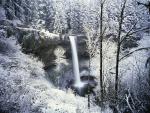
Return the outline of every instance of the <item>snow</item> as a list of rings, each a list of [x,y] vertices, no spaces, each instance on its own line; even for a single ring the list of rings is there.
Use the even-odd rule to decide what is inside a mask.
[[[17,28],[24,31],[35,31],[40,33],[41,37],[43,36],[45,38],[51,38],[52,39],[57,38],[58,39],[59,38],[59,34],[50,33],[50,32],[44,29],[38,30],[40,29],[35,29],[31,27],[32,28],[27,28],[19,27],[15,27]]]
[[[65,66],[68,65],[68,63],[64,54],[65,54],[66,51],[63,49],[65,48],[63,48],[61,46],[57,47],[54,51],[54,55],[56,56],[56,60],[55,58],[54,62],[56,65],[55,71],[57,71],[57,72],[61,71],[62,67],[62,65],[65,65]],[[63,66],[63,67],[64,67],[64,66]]]
[[[143,48],[150,47],[150,34],[148,33],[144,33],[143,37],[139,42],[139,47],[137,48]]]
[[[50,32],[43,29],[42,28],[41,33],[44,33],[46,37],[59,37],[59,34],[50,33]]]
[[[14,26],[23,25],[23,23],[19,20],[12,20],[12,22]]]
[[[2,37],[6,37],[6,31],[2,29],[0,29],[0,36]]]
[[[6,19],[5,10],[4,8],[0,6],[0,20],[5,20]]]

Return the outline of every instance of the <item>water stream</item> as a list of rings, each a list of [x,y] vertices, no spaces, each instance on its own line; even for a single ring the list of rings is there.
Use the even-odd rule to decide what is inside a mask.
[[[75,82],[74,86],[80,88],[78,87],[83,87],[84,85],[85,84],[81,81],[80,76],[79,67],[79,63],[77,49],[76,41],[77,37],[75,36],[69,36],[71,46],[72,52],[73,67],[73,70],[75,78]]]

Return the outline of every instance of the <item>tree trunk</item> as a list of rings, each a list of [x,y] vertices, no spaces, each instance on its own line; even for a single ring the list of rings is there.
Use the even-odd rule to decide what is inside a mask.
[[[103,101],[103,62],[102,64],[103,56],[103,52],[102,54],[103,50],[103,44],[102,46],[103,38],[103,5],[102,0],[101,1],[101,6],[100,19],[100,83],[101,97],[101,101]]]
[[[119,79],[118,81],[119,73],[119,61],[120,49],[120,45],[118,43],[117,49],[116,62],[116,70],[115,83],[115,98],[117,101],[118,97],[118,85]]]
[[[117,39],[117,48],[116,63],[116,69],[115,84],[115,98],[117,102],[118,96],[118,90],[119,76],[119,62],[120,56],[119,58],[120,54],[120,50],[121,46],[120,44],[121,38],[122,26],[124,18],[124,14],[126,3],[127,0],[125,0],[123,4],[123,8],[122,6],[120,15],[119,24]]]
[[[89,69],[88,82],[88,109],[90,109],[90,93],[89,82],[89,78],[91,73],[90,68],[91,70],[91,56],[90,54],[89,63]]]

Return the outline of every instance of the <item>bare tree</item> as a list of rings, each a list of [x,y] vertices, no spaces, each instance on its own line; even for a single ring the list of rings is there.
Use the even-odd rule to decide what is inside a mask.
[[[139,32],[148,30],[149,29],[148,27],[142,28],[137,28],[137,26],[136,26],[138,22],[139,21],[129,22],[131,21],[127,22],[130,24],[130,27],[126,30],[123,28],[125,24],[126,21],[124,20],[130,15],[134,15],[131,13],[132,14],[128,14],[128,12],[126,12],[126,8],[128,7],[127,2],[127,0],[125,0],[122,5],[121,10],[120,8],[120,13],[118,17],[118,23],[117,38],[117,47],[116,62],[116,71],[115,75],[116,73],[115,78],[115,97],[117,101],[118,97],[118,93],[119,85],[118,86],[119,82],[119,64],[120,60],[131,54],[132,54],[132,52],[128,54],[121,58],[120,59],[121,47],[123,43],[124,42],[128,39],[130,38],[135,34]],[[135,50],[138,51],[140,50]],[[142,47],[141,49],[143,49]]]
[[[100,42],[99,40],[100,44],[99,43],[100,47],[99,50],[100,48],[100,84],[101,96],[101,100],[102,102],[104,97],[103,94],[103,36],[104,38],[103,29],[103,13],[105,12],[103,12],[105,0],[101,0],[100,3]]]
[[[119,23],[118,33],[117,38],[117,48],[116,63],[116,69],[115,84],[115,97],[117,100],[118,96],[118,85],[119,79],[118,81],[119,71],[119,59],[120,51],[121,47],[120,46],[121,34],[122,28],[124,17],[124,13],[126,5],[127,0],[125,0],[121,9],[121,11],[118,23]]]

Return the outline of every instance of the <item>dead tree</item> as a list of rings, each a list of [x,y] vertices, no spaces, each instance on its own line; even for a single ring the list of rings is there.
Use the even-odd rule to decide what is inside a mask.
[[[118,21],[119,25],[117,39],[117,48],[116,63],[116,69],[115,84],[115,98],[117,101],[118,97],[118,88],[119,78],[118,80],[119,74],[119,60],[120,52],[121,46],[120,48],[121,37],[122,27],[124,18],[124,14],[127,0],[125,0],[121,9],[121,12],[119,18],[119,23]]]

